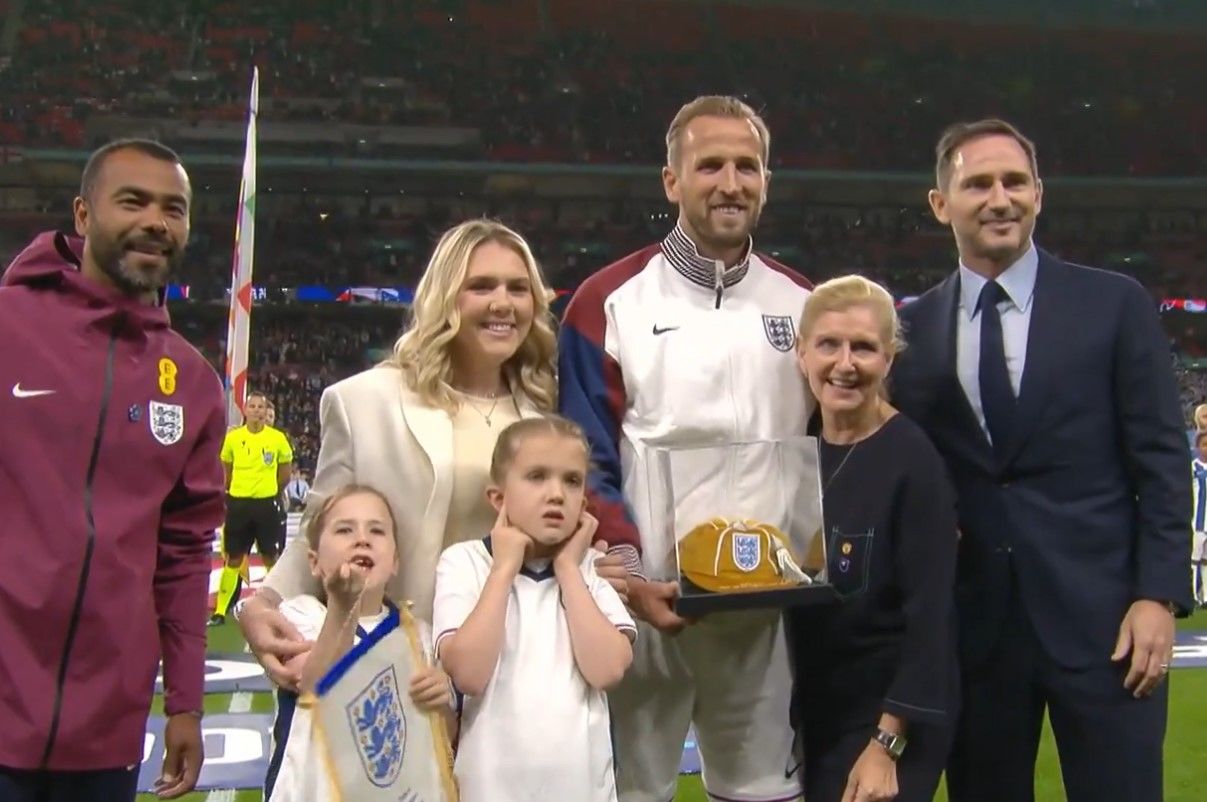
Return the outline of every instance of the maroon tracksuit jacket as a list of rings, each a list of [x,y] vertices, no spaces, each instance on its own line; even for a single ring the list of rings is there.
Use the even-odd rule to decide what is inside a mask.
[[[168,323],[166,309],[141,304],[84,278],[78,271],[82,240],[53,233],[40,234],[11,264],[0,281],[0,766],[19,769],[96,770],[141,763],[145,727],[160,655],[164,662],[167,714],[202,709],[206,617],[212,537],[225,512],[219,451],[225,428],[222,387],[213,369]]]

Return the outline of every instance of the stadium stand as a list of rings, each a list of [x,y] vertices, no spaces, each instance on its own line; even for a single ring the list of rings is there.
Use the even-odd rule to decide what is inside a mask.
[[[702,90],[737,92],[764,106],[775,137],[774,166],[874,170],[925,168],[925,141],[971,108],[1012,118],[1043,144],[1046,170],[1065,174],[1201,175],[1207,162],[1207,110],[1178,100],[1196,95],[1203,53],[1201,32],[1128,28],[1024,28],[1016,23],[975,24],[910,15],[888,16],[753,3],[708,3],[692,8],[666,0],[566,0],[554,3],[444,0],[398,4],[308,0],[272,5],[201,2],[86,3],[81,0],[31,0],[9,8],[9,25],[20,33],[5,77],[0,139],[14,145],[92,146],[103,136],[97,123],[111,117],[174,118],[202,132],[243,117],[243,92],[251,62],[264,64],[265,120],[306,126],[311,136],[278,142],[281,151],[387,156],[415,151],[383,128],[422,125],[461,130],[466,136],[446,154],[525,162],[657,162],[660,154],[657,132],[686,96]],[[328,135],[323,124],[334,121],[362,127],[355,137]],[[985,47],[999,41],[1026,43],[1026,60],[1013,48]],[[237,141],[207,143],[234,152]]]
[[[764,112],[773,134],[771,195],[755,244],[816,280],[855,271],[884,283],[902,303],[937,282],[955,263],[950,238],[924,206],[936,134],[952,120],[1000,114],[1036,139],[1050,202],[1040,218],[1037,240],[1059,256],[1132,275],[1149,290],[1167,328],[1188,427],[1192,407],[1207,400],[1207,106],[1194,102],[1207,69],[1207,5],[1174,0],[1018,0],[1006,5],[967,0],[709,0],[298,0],[269,4],[206,0],[0,0],[0,268],[38,231],[67,228],[80,167],[90,149],[117,135],[154,135],[181,151],[195,188],[192,239],[170,303],[173,323],[222,372],[236,202],[251,65],[261,67],[260,170],[249,386],[270,395],[303,469],[312,473],[318,446],[318,399],[323,388],[384,358],[406,320],[407,302],[438,233],[469,216],[493,216],[523,232],[562,299],[597,268],[663,235],[673,221],[657,180],[666,123],[683,101],[701,92],[738,93]],[[254,787],[264,767],[250,760],[235,780],[211,767],[206,788]],[[232,627],[210,642],[213,650],[232,653],[242,647]],[[256,700],[242,713],[263,714],[272,706],[257,675]]]

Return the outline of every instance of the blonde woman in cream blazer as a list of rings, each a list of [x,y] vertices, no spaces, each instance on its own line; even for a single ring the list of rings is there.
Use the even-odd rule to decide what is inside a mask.
[[[414,614],[430,622],[436,565],[445,544],[445,532],[454,485],[454,433],[452,420],[445,410],[427,405],[419,394],[405,387],[397,367],[383,366],[360,373],[325,389],[320,406],[322,429],[321,455],[312,489],[307,499],[302,528],[330,494],[350,482],[370,484],[386,495],[395,516],[400,570],[386,590],[391,599],[414,601]],[[285,598],[313,590],[306,543],[300,535],[289,545],[281,561],[296,560],[298,566],[272,572],[264,584]],[[516,417],[539,417],[543,413],[519,391],[515,393]],[[465,533],[467,539],[486,536],[487,530]]]
[[[386,592],[394,601],[413,601],[417,615],[430,621],[436,566],[441,550],[456,541],[486,537],[496,516],[484,497],[491,452],[498,433],[510,422],[552,410],[555,400],[554,360],[555,343],[548,303],[552,296],[527,245],[518,234],[491,220],[470,220],[444,233],[416,290],[412,324],[395,345],[393,356],[386,362],[328,387],[322,394],[320,454],[299,535],[294,537],[254,598],[249,599],[237,616],[250,648],[279,687],[296,688],[298,677],[285,664],[310,647],[277,608],[282,600],[303,594],[317,595],[321,585],[313,574],[305,534],[308,523],[336,489],[351,483],[371,485],[387,496],[395,521],[399,570]]]

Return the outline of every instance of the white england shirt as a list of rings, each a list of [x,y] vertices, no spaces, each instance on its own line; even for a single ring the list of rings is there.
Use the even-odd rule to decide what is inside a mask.
[[[588,686],[575,662],[558,582],[550,565],[528,565],[514,581],[507,607],[504,641],[494,675],[481,698],[465,696],[455,768],[462,802],[548,802],[553,799],[580,802],[616,802],[608,706],[605,694]],[[494,562],[486,539],[457,543],[444,551],[438,564],[433,619],[437,655],[442,640],[458,630],[476,605]],[[612,587],[595,573],[594,562],[600,553],[589,549],[580,569],[591,594],[608,621],[635,638],[635,624]]]
[[[1192,461],[1192,529],[1196,532],[1207,532],[1207,464],[1195,457]]]

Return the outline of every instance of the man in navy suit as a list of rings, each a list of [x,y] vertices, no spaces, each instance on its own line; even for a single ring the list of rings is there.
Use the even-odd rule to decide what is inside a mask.
[[[894,401],[926,430],[947,462],[957,488],[961,532],[957,589],[963,693],[959,728],[947,775],[951,802],[1030,802],[1034,797],[1034,762],[1046,707],[1056,738],[1069,802],[1156,802],[1162,798],[1162,760],[1175,616],[1191,609],[1185,439],[1176,385],[1154,302],[1137,282],[1120,275],[1066,263],[1034,247],[1031,234],[1043,200],[1034,147],[1015,127],[995,119],[949,127],[937,146],[936,188],[928,193],[933,214],[954,232],[960,264],[951,276],[902,310],[908,344],[894,370]]]

